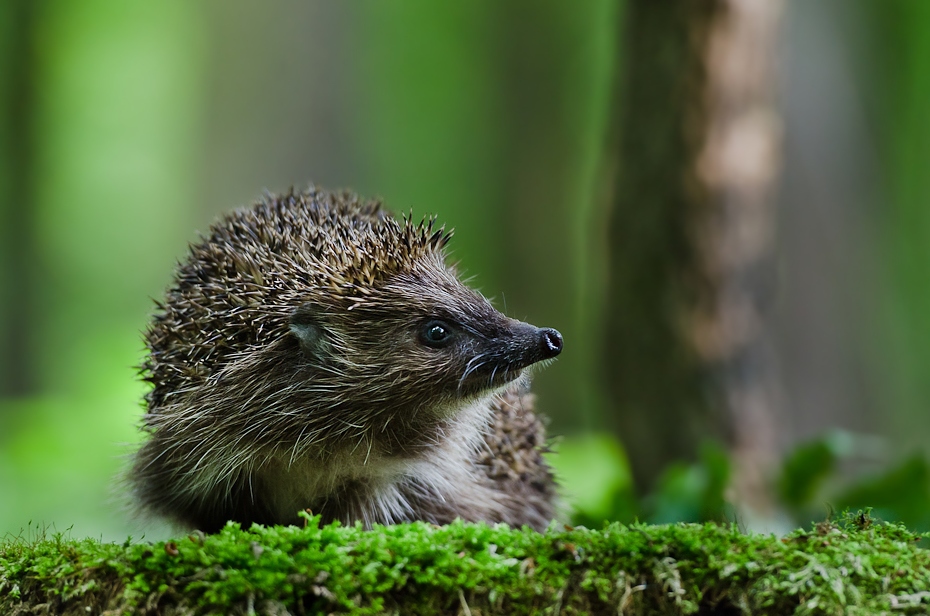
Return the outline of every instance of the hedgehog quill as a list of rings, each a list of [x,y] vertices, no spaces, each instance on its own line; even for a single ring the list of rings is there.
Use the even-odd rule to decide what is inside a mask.
[[[140,371],[151,385],[142,427],[147,437],[133,457],[129,479],[136,500],[144,511],[205,532],[215,532],[230,520],[243,524],[296,524],[299,511],[310,510],[327,521],[370,524],[422,520],[441,525],[458,518],[544,528],[555,515],[556,485],[542,454],[545,447],[544,426],[534,413],[526,369],[560,355],[563,337],[554,329],[538,328],[502,315],[489,301],[463,283],[443,255],[451,234],[430,220],[396,219],[379,204],[347,192],[335,193],[314,189],[266,198],[252,207],[228,214],[190,249],[145,335],[148,355]]]

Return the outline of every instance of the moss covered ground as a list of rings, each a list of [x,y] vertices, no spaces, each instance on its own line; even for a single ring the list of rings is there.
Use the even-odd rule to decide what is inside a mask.
[[[365,530],[355,527],[321,526],[311,517],[305,527],[254,527],[246,532],[232,525],[213,536],[193,535],[166,542],[116,544],[57,536],[41,539],[8,539],[0,543],[0,614],[323,614],[328,613],[477,614],[930,614],[930,551],[919,545],[923,537],[896,525],[878,523],[863,513],[782,537],[744,533],[730,524],[610,525],[602,529],[552,528],[546,533],[459,522],[442,528],[418,523]]]

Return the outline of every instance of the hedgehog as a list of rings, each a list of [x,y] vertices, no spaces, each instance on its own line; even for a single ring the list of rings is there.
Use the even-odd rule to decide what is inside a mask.
[[[559,509],[556,483],[543,455],[547,448],[543,423],[534,413],[528,369],[551,361],[562,351],[562,336],[555,329],[539,328],[504,316],[481,294],[464,284],[444,253],[452,234],[430,217],[416,223],[411,216],[394,217],[377,201],[366,201],[352,193],[311,189],[266,197],[217,221],[189,250],[144,336],[148,354],[139,372],[150,385],[142,425],[145,439],[132,458],[127,480],[140,510],[183,526],[213,533],[231,521],[244,526],[299,523],[299,512],[308,511],[326,521],[369,526],[419,520],[442,525],[457,519],[545,529]]]

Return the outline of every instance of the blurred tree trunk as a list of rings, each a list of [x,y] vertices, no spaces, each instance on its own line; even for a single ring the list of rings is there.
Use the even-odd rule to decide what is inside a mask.
[[[638,489],[648,491],[670,460],[692,459],[704,439],[722,440],[732,445],[737,462],[734,484],[742,498],[763,501],[765,473],[774,445],[771,417],[776,398],[765,330],[765,293],[771,282],[770,252],[774,222],[771,192],[778,167],[779,125],[773,109],[775,36],[780,3],[770,0],[722,0],[669,3],[633,0],[627,3],[617,106],[616,178],[609,229],[609,278],[603,361],[615,427],[627,447]]]
[[[35,210],[33,182],[34,157],[34,101],[37,60],[34,43],[39,6],[30,0],[12,0],[0,7],[0,397],[25,395],[33,392],[36,382],[32,332],[34,309],[34,282],[36,260],[32,220]]]
[[[590,365],[594,355],[591,332],[596,312],[592,302],[579,302],[597,282],[597,271],[585,257],[596,252],[588,230],[593,200],[590,186],[602,153],[610,75],[609,59],[612,47],[614,3],[609,0],[588,0],[572,3],[532,0],[516,0],[495,5],[498,29],[494,36],[501,50],[499,68],[505,120],[502,142],[507,177],[500,210],[506,217],[487,224],[503,224],[507,230],[503,256],[507,311],[512,316],[559,329],[566,340],[566,356],[533,384],[544,413],[554,421],[553,434],[594,428],[598,421],[594,388],[600,385]]]
[[[527,319],[538,325],[557,327],[569,342],[578,340],[569,325],[571,290],[553,286],[553,281],[571,281],[574,268],[569,255],[577,254],[566,231],[571,225],[571,212],[562,207],[570,198],[572,176],[563,156],[572,150],[569,74],[564,55],[571,38],[572,27],[560,27],[571,14],[582,13],[574,5],[518,0],[498,5],[500,31],[495,37],[501,46],[501,81],[504,100],[505,132],[501,141],[507,152],[505,158],[509,177],[502,197],[507,217],[499,223],[506,227],[508,240],[504,245],[503,261],[512,264],[502,285],[507,312],[518,318]],[[562,362],[550,369],[534,386],[547,413],[559,420],[559,410],[572,408],[574,383]]]
[[[868,126],[881,139],[879,156],[874,165],[880,172],[886,193],[873,207],[869,220],[877,231],[881,281],[880,306],[881,347],[870,349],[870,373],[881,374],[883,389],[878,406],[879,426],[890,433],[899,453],[918,447],[926,451],[930,450],[927,433],[930,428],[930,379],[926,376],[930,361],[930,287],[927,283],[927,265],[930,260],[930,178],[927,171],[930,153],[930,3],[896,0],[868,5],[866,18],[878,34],[872,52],[878,56],[868,93],[876,101]]]

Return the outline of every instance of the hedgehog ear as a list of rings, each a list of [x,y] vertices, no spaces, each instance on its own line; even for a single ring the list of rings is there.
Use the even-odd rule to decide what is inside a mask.
[[[319,359],[326,351],[326,345],[325,331],[322,321],[319,317],[320,311],[312,304],[306,303],[297,308],[291,316],[289,327],[290,331],[297,339],[304,355],[309,359]]]

